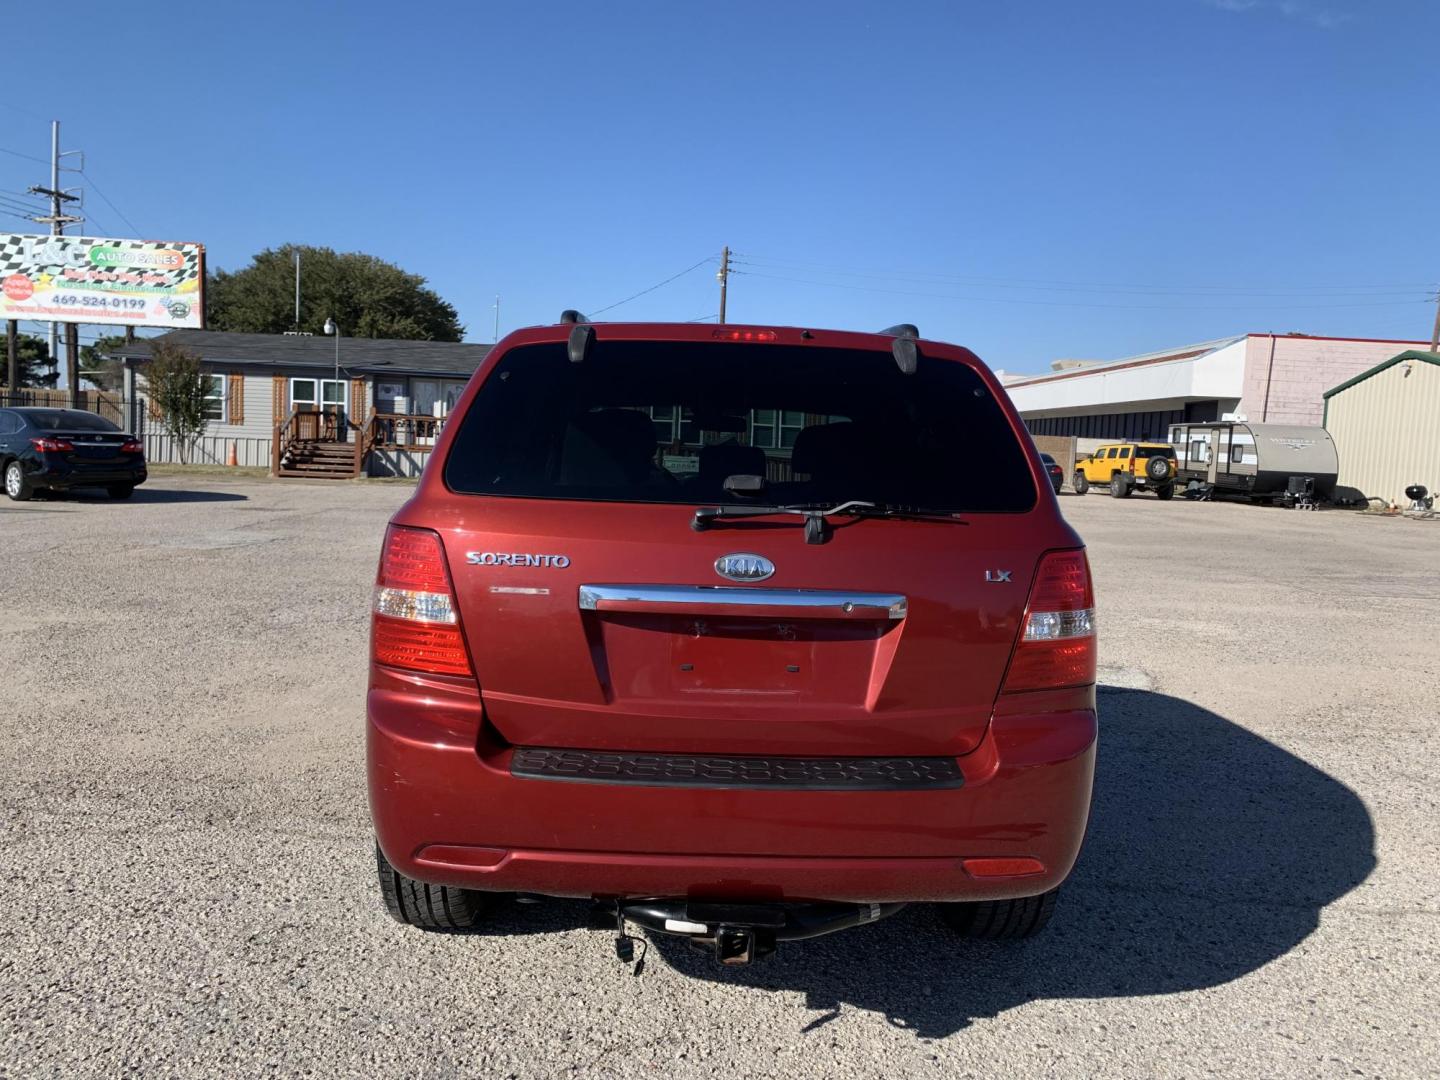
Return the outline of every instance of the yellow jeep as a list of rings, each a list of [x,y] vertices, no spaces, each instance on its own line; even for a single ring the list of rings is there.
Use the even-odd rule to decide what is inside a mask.
[[[1128,497],[1135,489],[1153,490],[1160,499],[1170,499],[1174,495],[1177,464],[1173,448],[1169,444],[1144,442],[1124,442],[1100,447],[1090,455],[1077,458],[1073,482],[1076,492],[1083,495],[1093,486],[1106,485],[1114,498]]]

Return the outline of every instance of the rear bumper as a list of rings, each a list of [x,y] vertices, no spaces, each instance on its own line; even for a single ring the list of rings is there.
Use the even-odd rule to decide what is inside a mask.
[[[479,700],[428,680],[434,694],[393,688],[399,680],[381,680],[368,697],[368,767],[371,805],[379,844],[395,869],[418,880],[489,891],[517,891],[559,896],[689,897],[726,900],[895,902],[1002,898],[1047,892],[1068,875],[1079,851],[1089,811],[1097,728],[1093,707],[1054,712],[1017,712],[1013,703],[994,719],[979,747],[959,760],[964,786],[939,790],[847,791],[728,789],[562,782],[511,776],[511,753],[483,724]],[[966,870],[963,859],[1028,857],[1044,864],[1043,872],[1011,877],[976,877]]]
[[[120,484],[138,486],[144,483],[148,474],[144,460],[131,464],[113,463],[79,464],[47,460],[42,463],[34,463],[27,471],[27,478],[34,484],[55,489],[65,489],[79,487],[103,487]]]

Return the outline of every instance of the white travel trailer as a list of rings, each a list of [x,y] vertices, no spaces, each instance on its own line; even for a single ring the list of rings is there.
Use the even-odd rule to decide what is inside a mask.
[[[1169,438],[1176,454],[1179,483],[1197,482],[1211,485],[1217,493],[1240,495],[1269,502],[1284,497],[1288,492],[1307,491],[1317,499],[1328,499],[1334,492],[1338,471],[1338,458],[1333,439],[1323,427],[1222,421],[1171,425]],[[1291,484],[1291,478],[1299,479],[1299,486]]]

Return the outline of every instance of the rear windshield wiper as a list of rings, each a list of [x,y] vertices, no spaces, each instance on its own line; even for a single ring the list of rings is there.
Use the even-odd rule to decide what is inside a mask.
[[[802,516],[805,520],[805,539],[807,543],[820,544],[828,540],[828,527],[825,518],[841,514],[869,517],[928,520],[962,524],[967,523],[953,513],[897,504],[878,503],[861,500],[850,500],[839,504],[807,503],[776,505],[744,505],[707,507],[697,508],[691,526],[696,531],[703,531],[728,519],[746,518],[784,514]]]

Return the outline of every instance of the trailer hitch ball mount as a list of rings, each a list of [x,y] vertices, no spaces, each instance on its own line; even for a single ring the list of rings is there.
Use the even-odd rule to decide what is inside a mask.
[[[904,909],[904,903],[826,903],[816,902],[757,904],[715,903],[681,899],[615,900],[609,909],[622,928],[628,922],[665,935],[682,937],[701,950],[712,952],[716,961],[728,966],[747,965],[775,953],[779,941],[808,939],[877,921]]]

